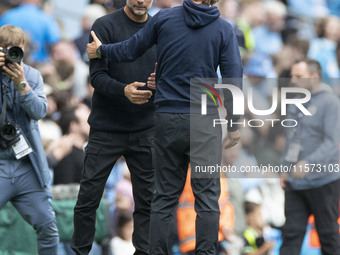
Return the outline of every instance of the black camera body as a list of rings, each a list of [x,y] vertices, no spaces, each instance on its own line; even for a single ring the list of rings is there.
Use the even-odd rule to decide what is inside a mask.
[[[24,52],[23,51],[20,47],[16,46],[9,46],[1,51],[6,54],[6,59],[5,64],[12,63],[20,63],[22,60],[24,56]]]
[[[19,141],[20,139],[18,133],[17,135],[17,130],[15,125],[9,122],[8,123],[4,123],[0,129],[0,147],[3,149],[5,149],[13,145]]]

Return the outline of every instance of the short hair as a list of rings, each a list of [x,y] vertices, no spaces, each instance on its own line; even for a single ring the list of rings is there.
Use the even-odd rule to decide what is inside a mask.
[[[255,202],[246,201],[244,204],[245,214],[248,215],[252,213],[259,207],[260,207],[260,204],[254,203]]]
[[[319,62],[313,59],[309,58],[302,58],[304,59],[300,59],[294,62],[294,65],[300,63],[306,63],[307,65],[308,70],[310,74],[315,74],[316,72],[321,80],[322,76],[322,70],[321,66]]]
[[[202,0],[202,4],[204,4],[210,6],[211,6],[217,3],[218,2],[220,1],[218,0]]]
[[[25,34],[21,28],[12,26],[13,25],[4,25],[0,27],[0,46],[4,47],[13,46],[17,46],[21,45],[24,46],[25,42]]]

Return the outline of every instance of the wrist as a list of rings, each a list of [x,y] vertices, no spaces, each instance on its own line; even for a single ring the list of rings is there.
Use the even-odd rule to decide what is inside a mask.
[[[24,79],[18,83],[14,83],[16,90],[21,91],[25,89],[27,85],[27,81]]]
[[[22,94],[26,94],[26,93],[30,88],[30,87],[27,81],[25,80],[23,81],[18,84],[13,84],[15,85],[15,89],[17,90],[19,94],[24,95]]]
[[[101,59],[103,57],[102,54],[101,44],[96,50],[96,54],[97,58]]]

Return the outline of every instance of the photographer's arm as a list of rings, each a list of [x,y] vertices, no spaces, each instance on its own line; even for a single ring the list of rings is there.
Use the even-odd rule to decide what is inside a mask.
[[[15,87],[19,94],[19,100],[21,106],[31,119],[37,120],[42,118],[46,115],[47,109],[47,100],[43,88],[43,80],[39,72],[35,70],[28,67],[27,71],[24,70],[23,64],[14,63],[3,66],[3,70],[8,74],[12,81]],[[25,82],[24,88],[19,86],[22,82]]]

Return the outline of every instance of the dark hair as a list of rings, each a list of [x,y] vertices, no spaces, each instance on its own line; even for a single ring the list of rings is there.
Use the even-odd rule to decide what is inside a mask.
[[[260,208],[260,205],[256,203],[247,201],[244,204],[245,214],[247,215],[254,212],[259,206]]]
[[[61,111],[61,115],[59,120],[58,123],[62,131],[63,136],[64,135],[69,133],[70,129],[70,124],[73,122],[79,123],[79,119],[77,117],[75,113],[78,107],[74,106],[75,107],[71,107],[65,108]]]
[[[218,2],[220,0],[202,0],[202,3],[209,6],[212,6]]]
[[[315,74],[316,72],[321,80],[322,77],[322,70],[321,66],[319,62],[313,59],[307,58],[303,58],[305,59],[296,60],[294,64],[297,64],[302,62],[307,64],[307,67],[310,74]]]

